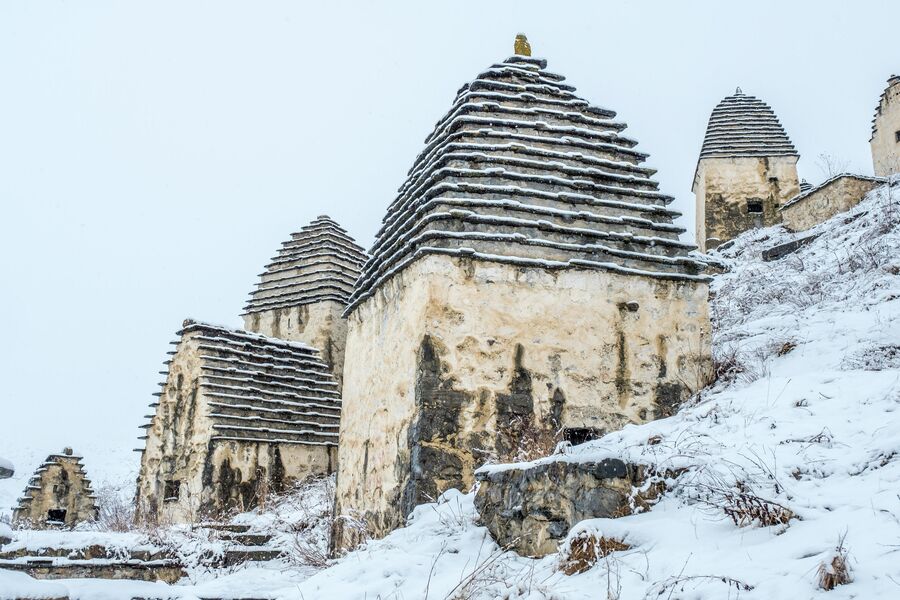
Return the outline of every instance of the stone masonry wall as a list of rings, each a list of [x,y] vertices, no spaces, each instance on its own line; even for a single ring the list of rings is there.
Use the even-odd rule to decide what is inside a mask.
[[[842,177],[815,191],[792,204],[784,207],[781,211],[784,225],[792,231],[803,231],[811,228],[839,213],[845,212],[860,202],[867,193],[879,185],[879,182],[868,179],[859,179],[852,177]]]
[[[875,176],[886,177],[900,172],[900,117],[900,77],[894,77],[891,81],[880,102],[875,120],[873,134],[870,142]]]
[[[697,221],[696,241],[702,252],[710,250],[749,229],[774,225],[782,220],[777,209],[800,192],[796,166],[797,156],[771,157],[704,158],[700,161],[694,185],[694,191],[696,195]],[[762,213],[748,213],[748,200],[761,202]]]
[[[159,398],[159,407],[147,433],[147,443],[141,459],[137,497],[139,519],[146,522],[173,523],[194,523],[206,516],[214,516],[225,510],[247,508],[254,504],[258,493],[266,489],[277,490],[309,475],[333,472],[336,463],[335,448],[326,446],[212,440],[213,434],[208,405],[199,384],[200,352],[192,332],[184,338],[170,365],[165,394]]]
[[[24,523],[33,528],[43,528],[48,525],[71,527],[79,523],[91,521],[97,518],[97,510],[94,496],[78,458],[74,456],[55,455],[40,467],[26,489],[25,494],[14,512],[14,521]],[[53,516],[58,518],[51,518],[51,511],[58,511]]]
[[[429,256],[417,261],[384,285],[350,315],[347,361],[355,367],[347,371],[338,458],[337,513],[365,519],[371,532],[380,536],[401,524],[413,506],[430,500],[449,487],[467,489],[473,484],[473,470],[497,454],[509,451],[516,443],[515,419],[536,414],[542,422],[568,428],[588,428],[600,432],[670,414],[702,382],[709,365],[709,328],[706,284],[624,275],[598,270],[547,271],[452,257]],[[338,531],[336,545],[346,542]]]
[[[338,384],[338,390],[342,388],[344,358],[347,332],[347,321],[341,317],[345,305],[332,299],[320,302],[299,305],[245,314],[243,317],[246,330],[268,336],[286,340],[302,342],[320,350],[322,359],[330,366]]]

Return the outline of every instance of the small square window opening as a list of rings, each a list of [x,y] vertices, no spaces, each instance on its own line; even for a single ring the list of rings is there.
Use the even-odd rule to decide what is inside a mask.
[[[747,200],[747,213],[756,214],[763,213],[763,205],[762,201],[758,200]]]
[[[169,480],[165,482],[164,489],[164,502],[169,502],[178,501],[180,494],[180,487],[181,483],[180,480]]]

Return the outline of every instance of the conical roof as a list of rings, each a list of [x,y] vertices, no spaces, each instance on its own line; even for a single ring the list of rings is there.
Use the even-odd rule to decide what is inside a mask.
[[[324,215],[318,217],[298,232],[292,234],[260,275],[261,279],[244,309],[246,314],[328,300],[332,300],[346,304],[362,266],[367,257],[365,251],[330,217]]]
[[[700,155],[700,159],[711,157],[780,156],[799,156],[795,148],[771,107],[758,98],[744,94],[738,87],[735,94],[725,97],[712,111]]]
[[[545,60],[515,55],[479,74],[475,80],[461,87],[449,112],[437,123],[386,214],[348,308],[349,312],[395,274],[425,254],[465,256],[482,260],[553,269],[563,268],[606,269],[628,274],[701,279],[702,266],[687,255],[694,247],[677,239],[684,230],[671,222],[679,213],[666,207],[674,198],[660,192],[652,170],[644,165],[647,155],[636,150],[637,141],[621,134],[627,125],[616,120],[614,111],[593,106],[576,95],[563,76],[547,71]]]

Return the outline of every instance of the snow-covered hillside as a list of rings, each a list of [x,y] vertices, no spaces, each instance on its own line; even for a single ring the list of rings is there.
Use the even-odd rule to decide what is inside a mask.
[[[614,520],[600,519],[583,523],[575,529],[621,540],[631,549],[615,552],[581,575],[561,574],[558,554],[535,561],[500,551],[476,521],[471,495],[446,494],[441,504],[418,507],[410,524],[300,584],[292,598],[658,598],[900,598],[900,230],[900,185],[877,190],[856,208],[804,234],[791,234],[778,227],[748,232],[720,255],[732,268],[714,282],[715,349],[720,381],[674,417],[620,431],[545,460],[593,460],[612,456],[656,466],[659,472],[685,469],[662,500],[648,512]],[[819,590],[820,568],[828,571],[838,553],[846,557],[852,582],[829,591]],[[820,234],[816,240],[778,261],[762,262],[761,251],[809,234]]]
[[[152,591],[161,597],[191,598],[253,589],[266,597],[290,599],[438,599],[451,598],[675,600],[850,598],[900,598],[900,181],[871,193],[859,206],[806,233],[793,235],[778,227],[747,232],[718,255],[731,269],[713,282],[714,349],[719,380],[671,418],[628,428],[540,460],[591,461],[612,457],[650,466],[667,482],[668,492],[649,511],[617,519],[593,519],[576,525],[569,537],[614,540],[619,548],[579,574],[566,575],[562,568],[565,552],[530,560],[499,548],[478,521],[472,494],[449,491],[436,503],[417,507],[408,525],[310,575],[311,569],[283,563],[271,568],[248,568],[214,581],[201,576],[178,586],[113,582],[64,582],[72,599]],[[819,237],[777,261],[763,262],[762,251],[812,234]],[[326,527],[318,516],[310,548],[323,550]],[[242,517],[262,527],[275,527],[280,508],[269,515]],[[820,585],[822,578],[851,580],[827,592]]]

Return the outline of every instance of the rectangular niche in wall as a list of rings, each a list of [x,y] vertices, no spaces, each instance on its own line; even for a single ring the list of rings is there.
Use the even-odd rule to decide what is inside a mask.
[[[57,524],[55,523],[61,524],[65,523],[67,512],[65,509],[50,509],[48,512],[47,522]]]
[[[165,482],[163,502],[171,502],[179,500],[181,482],[178,480],[169,480]]]
[[[747,213],[752,214],[756,214],[763,213],[763,204],[761,200],[752,199],[747,201]]]

